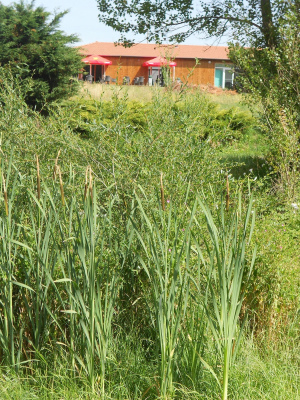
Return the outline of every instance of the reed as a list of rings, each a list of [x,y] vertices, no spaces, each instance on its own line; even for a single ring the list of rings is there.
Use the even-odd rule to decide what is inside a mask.
[[[229,209],[229,198],[230,200],[229,193],[229,182],[228,173],[226,176],[226,210],[228,213]]]
[[[163,179],[163,175],[161,171],[160,179],[160,183],[161,197],[161,206],[163,211],[165,211],[165,203],[164,192]]]
[[[70,316],[69,342],[74,364],[78,365],[80,369],[86,371],[91,386],[91,390],[95,392],[97,382],[100,389],[101,398],[105,398],[105,375],[107,359],[107,354],[111,340],[111,328],[118,291],[119,280],[116,266],[115,252],[116,244],[113,239],[113,232],[111,223],[113,202],[108,205],[107,217],[99,218],[98,213],[96,192],[95,188],[91,201],[84,202],[84,211],[82,215],[75,202],[73,208],[77,220],[73,222],[72,235],[69,248],[61,266],[64,276],[71,283],[66,288],[69,300],[62,312]]]
[[[183,217],[179,217],[176,207],[170,203],[168,213],[164,212],[163,208],[158,204],[158,211],[148,217],[141,200],[137,195],[137,203],[144,225],[144,233],[135,225],[136,234],[144,250],[144,257],[140,257],[140,261],[150,281],[151,298],[148,305],[150,310],[154,309],[151,317],[159,339],[159,360],[160,396],[163,400],[174,398],[174,377],[181,327],[186,311],[189,294],[189,274],[191,247],[191,236],[190,229],[193,222],[195,209],[194,207],[189,220],[185,225]]]
[[[3,190],[4,200],[5,208],[6,216],[8,216],[8,202],[7,193],[5,179],[3,174],[2,173],[2,178]]]
[[[86,199],[88,190],[88,175],[90,167],[91,166],[87,166],[85,173],[85,180],[84,195],[84,200]]]
[[[63,207],[65,204],[65,200],[63,184],[61,171],[60,166],[57,165],[56,168],[59,176],[60,190],[62,203]]]
[[[1,348],[0,353],[5,364],[9,365],[16,369],[18,368],[19,357],[16,358],[15,349],[15,344],[16,336],[21,332],[16,332],[14,323],[15,315],[15,305],[13,293],[13,283],[15,271],[15,264],[18,246],[17,245],[20,235],[20,230],[13,216],[13,202],[16,189],[16,179],[14,179],[10,189],[11,197],[7,198],[7,191],[4,176],[2,172],[2,182],[4,195],[5,209],[5,215],[1,215],[0,222],[0,230],[1,244],[0,259],[1,271],[0,280],[1,284],[0,301],[0,338]],[[12,166],[11,161],[8,166],[7,177],[7,188],[10,183],[10,177]],[[4,166],[2,161],[2,171]]]
[[[37,195],[39,201],[41,196],[40,179],[40,168],[38,155],[36,155],[36,159],[37,173]]]
[[[226,205],[222,204],[216,223],[207,204],[198,199],[205,217],[210,240],[205,240],[206,256],[201,255],[207,274],[207,292],[204,304],[210,328],[214,338],[219,356],[222,360],[223,376],[221,383],[220,381],[222,400],[226,400],[228,396],[228,390],[229,372],[238,350],[245,320],[239,327],[239,318],[244,297],[244,289],[251,274],[255,261],[256,249],[253,253],[252,258],[245,271],[246,261],[245,256],[246,246],[251,240],[255,219],[255,212],[252,213],[253,196],[250,198],[245,217],[242,217],[241,195],[239,195],[238,206],[227,218],[225,214]],[[199,246],[198,252],[203,253]]]

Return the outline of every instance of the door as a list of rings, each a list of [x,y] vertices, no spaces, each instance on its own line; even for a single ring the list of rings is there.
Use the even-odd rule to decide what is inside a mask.
[[[222,88],[223,86],[223,69],[217,69],[216,67],[215,72],[215,81],[214,85],[215,87],[219,87]]]
[[[156,84],[160,84],[160,77],[159,79],[160,73],[160,68],[152,67],[152,81],[154,85]]]
[[[225,88],[230,89],[234,88],[233,87],[233,81],[234,75],[231,70],[232,69],[225,69]]]

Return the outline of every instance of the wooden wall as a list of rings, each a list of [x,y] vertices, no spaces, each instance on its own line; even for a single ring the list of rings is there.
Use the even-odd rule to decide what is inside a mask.
[[[148,81],[148,68],[142,66],[143,63],[151,58],[127,57],[104,57],[112,61],[112,65],[106,66],[106,75],[111,76],[111,78],[117,79],[119,84],[121,84],[125,76],[130,76],[130,84],[134,83],[133,82],[134,78],[142,76],[144,77],[144,83],[146,84]]]
[[[205,85],[207,84],[214,85],[215,63],[220,63],[223,61],[216,61],[200,60],[196,66],[196,61],[192,59],[180,59],[180,58],[176,60],[177,65],[175,68],[175,78],[179,78],[184,82],[188,81],[191,84],[201,84]],[[144,76],[144,83],[147,84],[148,80],[148,67],[143,67],[142,64],[146,61],[150,60],[152,58],[126,57],[114,57],[104,56],[112,62],[112,65],[106,66],[106,75],[111,77],[117,79],[119,84],[121,84],[125,76],[130,76],[130,84],[132,84],[135,77]],[[171,77],[173,77],[173,72],[171,67]]]
[[[206,84],[214,85],[214,78],[215,62],[213,61],[209,62],[208,60],[200,60],[196,65],[196,61],[191,59],[176,59],[177,66],[175,68],[175,74],[176,78],[180,78],[184,82],[188,81],[188,83],[200,85],[199,84],[207,85]]]

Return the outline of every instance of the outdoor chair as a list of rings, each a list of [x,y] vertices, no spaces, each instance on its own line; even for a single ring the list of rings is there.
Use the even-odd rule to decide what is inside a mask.
[[[136,85],[140,84],[139,83],[139,77],[135,77],[137,78],[134,78],[133,84]]]
[[[93,83],[93,75],[86,75],[86,76],[85,80],[89,83]]]
[[[125,85],[129,85],[130,83],[130,77],[129,76],[125,76],[123,79],[123,84]]]
[[[105,76],[105,81],[104,79],[105,83],[109,84],[111,80],[111,77],[109,76]]]
[[[140,85],[144,85],[144,78],[142,75],[140,78],[139,76],[138,84]]]
[[[116,83],[117,81],[117,79],[116,78],[112,78],[111,81],[111,83]]]

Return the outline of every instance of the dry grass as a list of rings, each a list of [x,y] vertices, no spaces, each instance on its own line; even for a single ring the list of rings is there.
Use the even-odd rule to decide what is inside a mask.
[[[112,84],[108,85],[99,83],[90,84],[86,83],[83,83],[79,96],[85,98],[92,98],[97,100],[110,101],[116,94],[120,97],[127,96],[129,101],[133,100],[145,103],[151,101],[155,92],[156,91],[160,91],[165,89],[160,87],[138,86],[128,86],[116,85]]]
[[[165,91],[167,88],[160,87],[138,86],[126,86],[110,84],[110,85],[97,83],[91,84],[83,82],[79,95],[79,96],[88,99],[92,98],[97,100],[110,101],[116,95],[121,98],[127,96],[129,101],[135,100],[143,103],[150,102],[155,94],[160,91]],[[222,108],[239,107],[243,96],[233,91],[226,91],[208,86],[194,86],[196,85],[190,87],[191,93],[198,89],[209,96],[209,99],[219,104]],[[174,95],[179,92],[177,85],[174,88]]]

